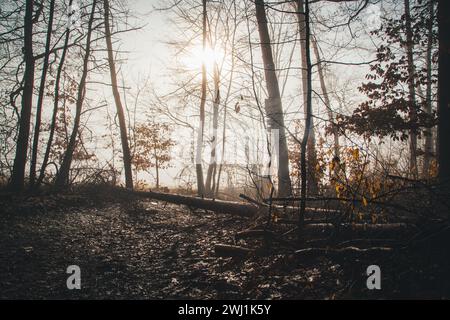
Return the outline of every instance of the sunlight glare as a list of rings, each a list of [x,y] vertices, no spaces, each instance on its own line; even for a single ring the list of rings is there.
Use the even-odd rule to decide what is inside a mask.
[[[183,62],[187,67],[188,69],[193,70],[200,70],[202,66],[203,62],[204,62],[206,66],[207,72],[213,72],[214,64],[216,63],[220,66],[225,56],[223,50],[219,48],[212,48],[208,46],[203,50],[202,46],[195,46],[190,49],[185,57]]]

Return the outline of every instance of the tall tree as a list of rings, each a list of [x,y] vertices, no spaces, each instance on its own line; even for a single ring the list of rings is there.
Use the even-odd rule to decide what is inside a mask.
[[[256,0],[255,2],[259,36],[264,66],[264,71],[268,96],[265,102],[265,109],[268,120],[268,126],[272,129],[279,130],[278,173],[278,196],[283,197],[290,196],[292,192],[289,171],[289,166],[288,151],[285,131],[284,118],[278,81],[273,56],[268,28],[268,23],[265,10],[264,0]]]
[[[201,94],[200,109],[200,127],[198,130],[196,150],[196,160],[195,158],[196,165],[197,187],[197,192],[199,196],[204,196],[205,192],[202,163],[202,156],[203,142],[205,119],[205,111],[207,82],[206,63],[205,59],[203,59],[202,64]],[[207,13],[206,0],[202,0],[202,5],[203,10],[202,17],[202,48],[204,53],[206,49],[207,33]]]
[[[44,178],[46,169],[50,155],[53,140],[56,126],[57,116],[59,104],[60,92],[61,78],[64,67],[65,60],[68,49],[69,42],[70,36],[70,25],[68,24],[66,28],[64,42],[60,59],[58,66],[57,71],[55,82],[54,93],[54,99],[52,116],[50,124],[50,130],[45,152],[38,179],[37,179],[35,187],[39,187],[42,182]],[[69,8],[72,6],[73,0],[69,0]]]
[[[427,33],[428,31],[427,39],[426,62],[426,68],[427,72],[426,81],[426,98],[425,109],[427,113],[431,116],[433,111],[432,104],[432,60],[433,38],[434,5],[434,1],[429,0],[428,6],[429,16],[427,22]],[[425,143],[424,148],[424,152],[423,173],[424,177],[428,178],[430,174],[430,165],[433,154],[433,132],[431,127],[424,129]]]
[[[327,87],[325,82],[325,78],[324,69],[322,64],[318,46],[316,40],[312,38],[312,44],[316,58],[317,62],[318,72],[324,103],[327,110],[328,118],[331,123],[331,131],[333,135],[334,141],[334,155],[335,159],[340,157],[340,153],[339,148],[340,150],[339,139],[339,131],[338,127],[334,122],[334,117],[328,92]],[[336,170],[339,168],[336,166]]]
[[[450,1],[444,0],[439,0],[438,4],[439,54],[438,81],[438,143],[437,147],[438,155],[438,161],[439,171],[438,175],[440,183],[446,186],[447,190],[450,183],[450,98],[450,91],[448,88],[450,81]]]
[[[117,111],[117,115],[119,120],[119,124],[122,148],[123,156],[123,160],[125,173],[126,187],[132,189],[133,185],[130,150],[128,140],[126,124],[123,108],[117,82],[117,76],[113,52],[111,37],[111,33],[109,19],[109,0],[103,0],[104,8],[105,39],[106,40],[108,55],[108,61],[110,72],[112,90],[114,98]]]
[[[306,160],[306,151],[310,130],[310,125],[312,117],[312,67],[310,51],[310,39],[311,31],[310,33],[309,6],[309,0],[305,0],[305,9],[304,13],[305,19],[305,47],[307,86],[306,113],[304,133],[301,143],[300,158],[300,166],[301,180],[300,195],[301,199],[300,204],[299,219],[298,223],[299,231],[301,231],[303,226],[306,207],[306,198],[307,194],[306,185],[307,169]]]
[[[207,175],[205,183],[205,192],[208,197],[213,197],[214,193],[216,180],[215,181],[216,175],[217,163],[216,152],[218,128],[219,107],[220,101],[220,79],[219,68],[216,60],[214,63],[214,90],[213,113],[213,135],[211,139],[211,144],[210,163],[208,167]]]
[[[231,39],[230,45],[231,49],[230,56],[231,60],[230,73],[228,81],[227,91],[224,98],[223,104],[224,104],[222,136],[222,157],[219,166],[215,188],[215,195],[217,195],[219,191],[220,182],[221,178],[221,173],[223,168],[223,164],[225,155],[226,139],[227,115],[228,103],[231,93],[234,76],[235,70],[235,54],[236,44],[235,42],[236,38],[236,34],[238,26],[237,19],[237,15],[236,2],[232,0],[233,13],[232,17],[233,25],[233,30],[231,34]]]
[[[435,81],[437,74],[429,63],[434,63],[434,59],[427,59],[428,50],[435,50],[434,46],[425,50],[419,50],[419,46],[425,43],[436,43],[436,35],[432,33],[432,41],[429,41],[430,35],[426,21],[430,19],[428,5],[413,6],[409,9],[410,1],[404,1],[404,14],[399,18],[386,18],[380,28],[370,33],[381,37],[384,43],[378,46],[375,62],[370,65],[371,72],[366,75],[366,81],[357,89],[366,94],[368,99],[360,104],[353,112],[351,116],[338,115],[337,118],[343,127],[366,137],[377,136],[381,139],[389,135],[394,140],[409,141],[409,165],[407,174],[416,177],[418,173],[417,166],[417,135],[435,126],[434,113],[427,110],[431,104],[426,97],[419,102],[417,98],[416,89],[419,96],[424,96],[420,91],[420,84],[427,84],[427,94],[432,91]],[[426,61],[425,66],[419,62]]]
[[[409,111],[409,118],[411,122],[417,122],[417,113],[415,85],[415,70],[414,59],[413,55],[414,49],[413,32],[411,24],[410,0],[404,0],[406,41],[405,45],[406,49],[408,70],[408,87],[409,95],[408,99]],[[417,156],[417,134],[415,129],[412,129],[409,136],[410,152],[409,166],[410,172],[414,177],[418,177]]]
[[[34,84],[35,62],[33,52],[33,16],[34,0],[26,0],[24,23],[24,44],[23,49],[25,64],[25,68],[23,84],[22,101],[20,118],[19,123],[19,131],[13,168],[10,184],[9,186],[11,190],[19,192],[23,190],[24,186],[25,168],[27,156],[31,114]]]
[[[307,113],[307,92],[308,90],[307,77],[306,38],[306,24],[304,4],[304,0],[297,0],[297,16],[299,28],[300,38],[301,59],[302,73],[302,80],[303,102],[305,118]],[[318,180],[316,176],[316,171],[315,169],[317,161],[317,157],[315,145],[316,144],[315,137],[314,122],[312,117],[309,123],[310,124],[307,145],[307,165],[308,169],[307,182],[307,187],[309,195],[314,195],[318,193]]]
[[[86,81],[88,73],[89,58],[91,53],[91,43],[92,29],[97,0],[93,0],[91,11],[89,18],[85,49],[83,61],[82,75],[77,89],[76,110],[73,127],[63,160],[55,181],[55,188],[61,188],[67,185],[69,181],[69,174],[74,152],[76,146],[83,104],[85,96],[86,86]]]
[[[55,0],[51,0],[49,10],[49,17],[47,29],[45,50],[41,77],[40,82],[38,98],[36,110],[36,117],[35,122],[33,143],[31,160],[30,165],[30,188],[34,187],[36,176],[36,166],[38,150],[40,132],[42,111],[46,79],[47,74],[49,65],[49,59],[50,51],[51,39],[53,28],[53,20],[54,14]]]

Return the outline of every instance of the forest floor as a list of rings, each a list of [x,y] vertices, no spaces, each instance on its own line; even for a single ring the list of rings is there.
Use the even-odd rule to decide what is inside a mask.
[[[221,243],[233,244],[234,234],[249,225],[251,221],[233,216],[202,211],[192,211],[185,207],[151,200],[123,199],[110,194],[100,196],[93,192],[89,194],[71,194],[22,198],[2,196],[0,200],[0,299],[375,299],[398,298],[450,298],[449,268],[431,256],[411,253],[403,253],[381,258],[317,257],[302,261],[286,249],[280,249],[265,257],[252,256],[244,259],[214,257],[214,244]],[[368,290],[366,286],[366,268],[374,264],[380,266],[382,273],[381,290]],[[68,290],[66,286],[67,275],[66,268],[70,265],[78,265],[81,270],[81,290]]]

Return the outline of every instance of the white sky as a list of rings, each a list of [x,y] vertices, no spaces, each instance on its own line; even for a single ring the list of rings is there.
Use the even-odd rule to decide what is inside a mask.
[[[170,20],[171,12],[154,10],[164,1],[156,0],[136,0],[128,2],[132,12],[138,13],[138,20],[134,23],[141,25],[146,24],[142,30],[125,33],[120,36],[120,48],[114,48],[129,52],[123,56],[128,60],[121,67],[119,78],[125,78],[127,88],[137,86],[142,79],[149,76],[150,80],[149,86],[160,95],[164,95],[174,89],[172,70],[174,62],[174,49],[164,42],[175,39],[178,33],[178,28]],[[367,31],[360,31],[361,25],[357,25],[354,31],[360,36],[349,42],[350,37],[347,29],[338,34],[331,32],[322,32],[318,35],[321,48],[325,54],[323,59],[339,61],[356,62],[372,60],[375,47],[367,35]],[[356,88],[363,81],[368,69],[368,66],[352,66],[332,65],[329,70],[333,75],[332,82],[336,82],[339,86],[348,81],[350,82],[348,95],[355,106],[361,97]],[[173,150],[174,168],[162,170],[160,180],[163,185],[172,185],[176,183],[173,178],[181,168],[182,156],[185,161],[191,149],[192,131],[188,130],[175,131],[174,138],[179,145]],[[302,119],[301,91],[300,87],[299,70],[292,72],[287,84],[286,94],[283,100],[284,111],[292,115],[285,118],[288,125],[295,118]],[[317,10],[320,6],[319,13],[323,16],[333,18],[339,6],[326,1],[312,7]],[[369,7],[363,17],[366,22],[373,23],[373,15],[378,13],[379,7]],[[292,65],[298,67],[300,63],[300,53],[298,49],[294,52]],[[260,63],[260,47],[254,44],[253,49],[256,63]],[[320,105],[316,103],[314,112],[317,116],[326,118],[325,110],[318,109]],[[110,88],[105,86],[102,93],[109,101],[111,96]],[[319,83],[316,78],[312,86],[316,91],[321,92]],[[348,49],[335,49],[336,43],[348,45]],[[151,176],[140,174],[138,178],[144,178],[154,182]],[[237,147],[230,141],[227,147],[229,151]],[[209,159],[209,153],[206,148],[204,153],[205,159]],[[194,117],[188,121],[198,122],[198,117]],[[142,96],[141,104],[145,106],[145,96]],[[114,104],[110,103],[110,111],[114,112]],[[133,97],[127,97],[129,104]],[[205,108],[210,112],[210,105]],[[219,131],[221,136],[221,125],[219,125]],[[97,123],[104,122],[104,118]],[[312,56],[313,63],[316,57]],[[355,50],[355,46],[361,48]],[[254,16],[249,18],[255,20]],[[255,35],[257,43],[257,32]],[[120,144],[116,146],[120,149]]]

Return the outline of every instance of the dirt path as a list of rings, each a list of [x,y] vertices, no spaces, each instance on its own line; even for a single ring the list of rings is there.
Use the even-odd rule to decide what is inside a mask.
[[[215,243],[231,243],[235,232],[243,229],[250,222],[225,215],[201,212],[193,212],[181,206],[172,205],[149,201],[141,201],[137,204],[123,202],[106,205],[96,205],[48,209],[34,205],[17,208],[4,208],[0,218],[0,299],[23,298],[45,299],[49,298],[130,299],[214,299],[218,298],[233,299],[298,299],[377,298],[386,296],[386,292],[369,292],[365,287],[365,261],[332,261],[325,258],[319,258],[312,261],[299,261],[291,255],[283,254],[239,260],[216,258],[212,250]],[[78,265],[81,269],[81,290],[68,290],[66,286],[66,268],[70,265]],[[396,293],[395,285],[387,288],[389,295]],[[372,261],[382,264],[386,261]]]

